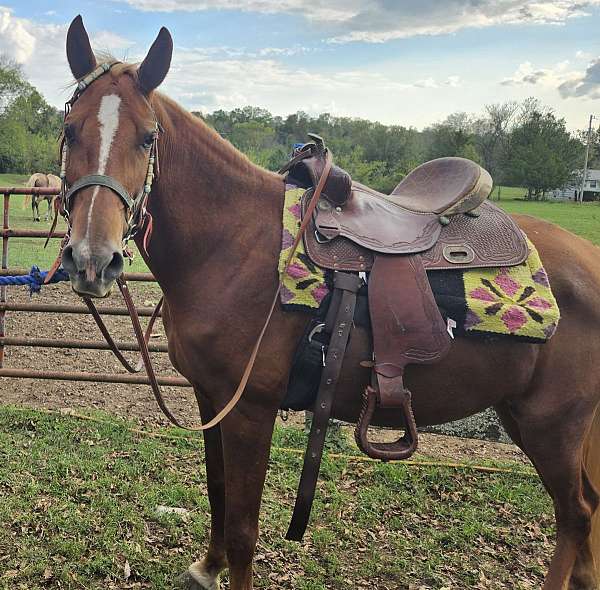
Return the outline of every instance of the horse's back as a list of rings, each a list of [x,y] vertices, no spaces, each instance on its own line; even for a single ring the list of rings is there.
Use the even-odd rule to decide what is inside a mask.
[[[552,289],[560,307],[563,320],[567,319],[572,310],[581,306],[585,309],[589,321],[598,320],[600,330],[600,249],[589,241],[553,223],[528,215],[514,215],[513,218],[536,247],[549,278]]]

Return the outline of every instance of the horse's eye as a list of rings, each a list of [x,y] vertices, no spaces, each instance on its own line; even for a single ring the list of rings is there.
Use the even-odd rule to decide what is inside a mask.
[[[63,133],[64,131],[64,136],[68,144],[71,145],[75,140],[75,131],[73,125],[69,124],[65,124],[64,126]]]
[[[149,149],[152,145],[153,144],[155,135],[154,132],[149,132],[144,135],[142,145],[145,149]]]

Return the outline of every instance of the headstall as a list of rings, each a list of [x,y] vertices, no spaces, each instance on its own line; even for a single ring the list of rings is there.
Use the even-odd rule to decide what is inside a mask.
[[[155,172],[159,172],[158,155],[158,139],[161,127],[153,111],[155,126],[152,135],[152,142],[148,149],[148,165],[144,185],[137,195],[132,196],[122,184],[113,177],[102,174],[92,174],[81,177],[68,187],[66,177],[66,172],[68,157],[68,141],[63,131],[60,144],[61,162],[60,176],[61,180],[61,192],[59,196],[59,212],[65,218],[68,227],[65,245],[69,238],[71,228],[69,216],[74,195],[84,188],[92,186],[102,186],[108,188],[119,197],[124,204],[127,216],[127,229],[122,238],[123,253],[125,257],[132,258],[127,246],[128,241],[146,224],[146,231],[143,241],[143,246],[145,250],[152,231],[152,218],[147,209],[148,198],[151,191]],[[85,77],[79,81],[71,98],[65,105],[64,116],[65,121],[73,105],[90,85],[113,67],[120,62],[113,61],[103,63]],[[56,222],[56,217],[50,234],[52,235]]]

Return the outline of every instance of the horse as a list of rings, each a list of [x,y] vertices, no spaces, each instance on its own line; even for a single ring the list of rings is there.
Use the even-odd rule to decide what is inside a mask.
[[[34,173],[28,179],[25,186],[28,188],[38,187],[47,188],[55,188],[60,189],[61,185],[61,181],[59,177],[52,174],[38,173]],[[55,195],[26,195],[22,205],[25,207],[28,199],[31,198],[32,213],[33,221],[40,222],[39,206],[40,202],[44,200],[46,201],[48,206],[45,218],[46,223],[49,219],[50,211],[55,198]]]
[[[153,233],[146,245],[140,232],[134,238],[164,293],[163,318],[172,365],[192,383],[203,422],[209,421],[230,401],[278,288],[278,258],[281,244],[284,183],[282,177],[255,165],[202,121],[156,90],[168,73],[173,49],[171,34],[163,27],[140,65],[115,63],[83,91],[65,118],[64,136],[69,148],[64,167],[68,186],[89,174],[108,174],[132,195],[140,192],[145,183],[153,134],[159,123],[160,172],[154,180],[147,207],[153,218]],[[556,545],[543,586],[544,590],[592,590],[599,587],[600,523],[597,512],[600,495],[600,362],[600,252],[592,244],[556,226],[528,215],[514,218],[536,246],[544,262],[563,315],[555,337],[543,345],[505,340],[455,339],[449,354],[436,365],[409,367],[406,375],[418,426],[454,421],[494,406],[511,438],[529,457],[553,501],[556,521]],[[242,398],[218,425],[203,432],[211,516],[210,539],[206,553],[183,573],[179,585],[192,590],[218,589],[220,572],[228,567],[231,590],[253,589],[253,558],[258,537],[258,518],[275,420],[286,386],[294,351],[309,320],[307,313],[285,312],[276,305]],[[70,198],[71,237],[62,257],[74,291],[82,296],[105,297],[123,270],[123,241],[130,212],[122,197],[107,186],[84,186]],[[371,374],[359,361],[370,358],[370,334],[357,326],[353,331],[335,398],[333,417],[355,423],[361,408],[361,394]],[[70,24],[65,50],[73,77],[81,81],[99,66],[80,16]],[[378,425],[402,427],[400,414],[388,409],[374,416]]]

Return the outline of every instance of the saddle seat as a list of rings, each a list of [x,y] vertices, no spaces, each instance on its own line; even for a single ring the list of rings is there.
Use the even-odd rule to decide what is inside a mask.
[[[404,208],[419,213],[432,213],[440,215],[452,215],[460,213],[465,213],[477,207],[488,196],[492,186],[492,179],[488,172],[471,160],[458,157],[445,157],[429,161],[412,170],[396,187],[386,199]]]

